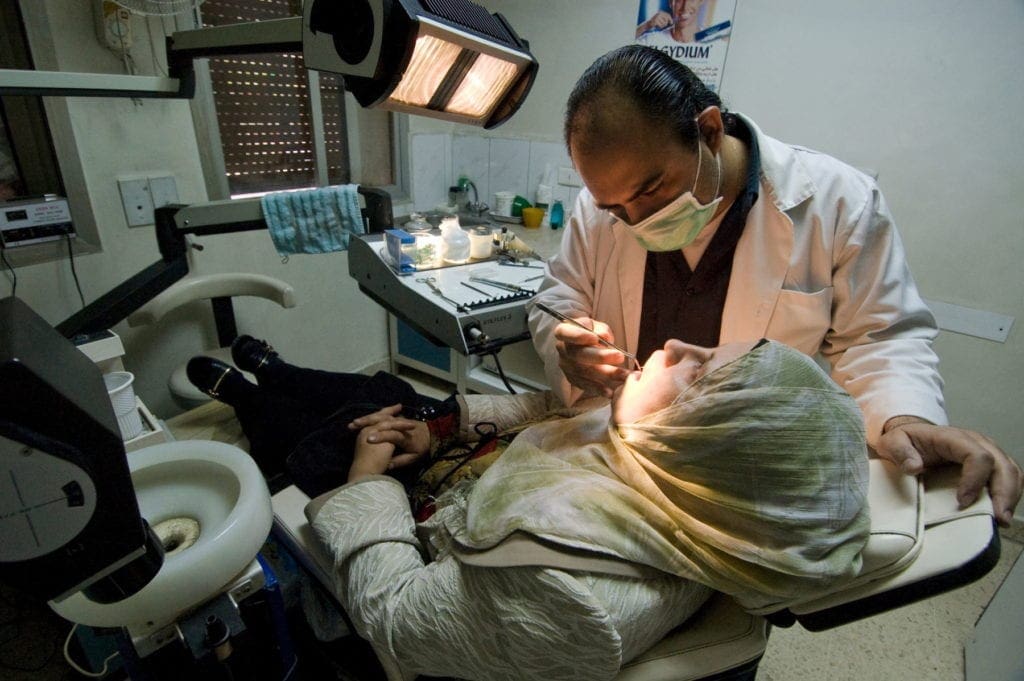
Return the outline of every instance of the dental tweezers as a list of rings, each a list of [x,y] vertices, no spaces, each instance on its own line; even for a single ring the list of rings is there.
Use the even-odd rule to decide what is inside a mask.
[[[597,332],[572,318],[551,308],[543,303],[537,302],[533,302],[536,307],[547,314],[561,321],[583,329],[595,334],[599,343],[605,346],[618,351],[633,362],[638,370],[642,371],[642,367],[635,355],[626,351],[620,347],[606,340],[597,334]]]
[[[490,279],[485,277],[474,275],[470,275],[469,280],[471,281],[483,283],[517,293],[527,293],[531,295],[536,292],[532,289],[527,288],[503,281]]]

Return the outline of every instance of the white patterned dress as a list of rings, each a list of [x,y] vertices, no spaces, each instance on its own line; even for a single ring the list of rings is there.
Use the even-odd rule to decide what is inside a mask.
[[[450,533],[465,523],[465,500],[469,485],[458,486],[429,521],[416,525],[402,486],[387,476],[371,476],[337,489],[313,517],[312,525],[334,560],[335,595],[350,616],[360,636],[370,642],[391,680],[409,680],[421,675],[444,676],[491,681],[533,679],[595,681],[614,678],[621,665],[653,645],[695,612],[711,593],[707,587],[673,576],[646,579],[533,567],[479,567],[460,563],[449,551]]]

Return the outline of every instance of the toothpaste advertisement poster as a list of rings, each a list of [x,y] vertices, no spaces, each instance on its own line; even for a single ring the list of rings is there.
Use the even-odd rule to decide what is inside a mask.
[[[637,23],[635,30],[635,43],[659,49],[691,69],[712,91],[719,92],[731,34],[734,23],[736,0],[639,0]]]

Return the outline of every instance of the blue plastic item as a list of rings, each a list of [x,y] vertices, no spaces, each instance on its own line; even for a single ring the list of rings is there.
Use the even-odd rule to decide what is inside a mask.
[[[551,208],[550,217],[549,221],[552,229],[557,229],[563,226],[564,218],[564,209],[560,200],[555,200]]]

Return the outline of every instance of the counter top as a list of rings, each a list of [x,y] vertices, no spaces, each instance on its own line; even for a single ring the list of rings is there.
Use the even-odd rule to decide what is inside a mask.
[[[563,233],[563,229],[554,229],[542,227],[534,228],[527,228],[521,225],[494,223],[499,226],[507,227],[542,258],[546,259],[556,254],[560,246]]]
[[[460,216],[460,226],[466,231],[478,226],[485,226],[493,231],[507,228],[539,256],[546,259],[558,252],[563,234],[563,229],[552,229],[548,227],[527,228],[520,224],[502,222],[489,217],[483,217],[479,218],[471,217],[467,219]],[[395,218],[395,227],[402,228],[409,220],[409,216],[400,216]],[[431,234],[440,234],[438,228],[431,229]]]

